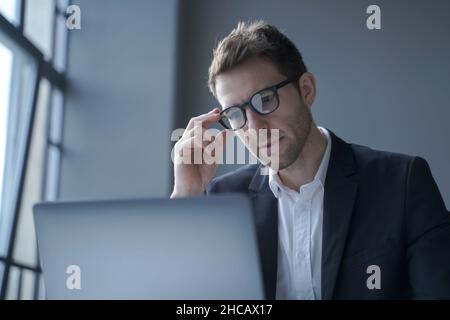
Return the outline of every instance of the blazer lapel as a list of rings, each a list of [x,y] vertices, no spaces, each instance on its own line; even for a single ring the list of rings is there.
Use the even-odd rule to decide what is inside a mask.
[[[277,200],[271,191],[268,184],[268,176],[260,174],[261,165],[257,170],[249,186],[250,194],[250,198],[253,202],[253,206],[258,243],[264,283],[265,293],[267,299],[275,299],[276,290],[277,270],[278,229],[278,211]]]
[[[354,161],[352,148],[329,130],[332,140],[332,146],[325,184],[323,218],[322,262],[322,278],[321,282],[322,294],[322,299],[332,299],[335,286],[343,254],[351,220],[352,213],[358,185],[353,176],[356,171],[356,166]]]

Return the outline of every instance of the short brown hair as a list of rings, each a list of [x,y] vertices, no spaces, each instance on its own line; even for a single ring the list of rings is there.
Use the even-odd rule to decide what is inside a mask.
[[[247,23],[241,21],[231,33],[219,42],[217,46],[213,51],[213,59],[209,68],[209,73],[208,86],[213,95],[216,96],[216,78],[219,74],[231,69],[237,65],[250,58],[256,56],[266,58],[274,64],[282,74],[289,78],[301,75],[308,70],[305,65],[301,54],[295,45],[282,33],[274,26],[268,24],[261,20]]]

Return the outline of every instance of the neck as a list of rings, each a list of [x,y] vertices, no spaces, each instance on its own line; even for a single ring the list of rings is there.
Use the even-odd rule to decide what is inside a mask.
[[[284,185],[293,190],[298,191],[302,185],[311,182],[314,178],[317,172],[326,149],[327,145],[327,140],[314,123],[312,123],[311,128],[304,145],[302,151],[296,161],[288,167],[281,170],[278,173],[281,180]]]

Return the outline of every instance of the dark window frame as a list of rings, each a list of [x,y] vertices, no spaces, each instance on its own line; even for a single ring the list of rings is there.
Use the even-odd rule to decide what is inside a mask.
[[[16,243],[16,239],[22,201],[22,195],[24,188],[27,166],[31,144],[40,85],[42,79],[47,79],[51,87],[50,92],[50,99],[49,104],[53,103],[52,95],[55,88],[61,92],[64,98],[66,86],[66,79],[65,74],[60,72],[54,67],[53,62],[55,50],[56,19],[61,16],[65,16],[65,12],[61,11],[57,1],[55,1],[52,41],[52,47],[53,57],[50,61],[45,60],[44,55],[24,34],[25,13],[27,0],[20,0],[19,5],[20,14],[19,21],[17,26],[12,23],[0,13],[0,29],[17,45],[31,56],[36,63],[37,69],[33,92],[33,96],[30,115],[25,136],[24,162],[19,175],[19,186],[17,196],[14,200],[13,218],[6,256],[0,256],[0,262],[4,264],[2,280],[0,291],[0,299],[4,299],[7,297],[9,280],[11,272],[11,268],[18,268],[19,272],[18,289],[16,295],[18,300],[21,298],[23,271],[31,271],[35,274],[34,299],[39,299],[39,290],[41,278],[41,269],[37,260],[37,266],[32,266],[20,263],[14,260],[13,256]],[[47,141],[45,153],[44,184],[41,190],[45,190],[46,179],[49,148],[56,148],[61,156],[63,150],[61,144],[49,140],[49,132],[47,129]],[[68,42],[66,37],[65,50],[63,54],[67,56],[67,48]],[[51,119],[52,108],[49,109],[48,119]],[[41,197],[45,198],[44,192],[41,192]],[[69,0],[66,5],[71,5]]]

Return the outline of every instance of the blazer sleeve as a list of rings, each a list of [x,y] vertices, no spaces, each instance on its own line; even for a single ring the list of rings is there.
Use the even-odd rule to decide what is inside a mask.
[[[410,160],[406,188],[405,210],[406,220],[407,252],[408,271],[410,283],[413,293],[413,299],[450,299],[450,215],[445,206],[444,202],[427,163],[424,159],[417,157]]]

